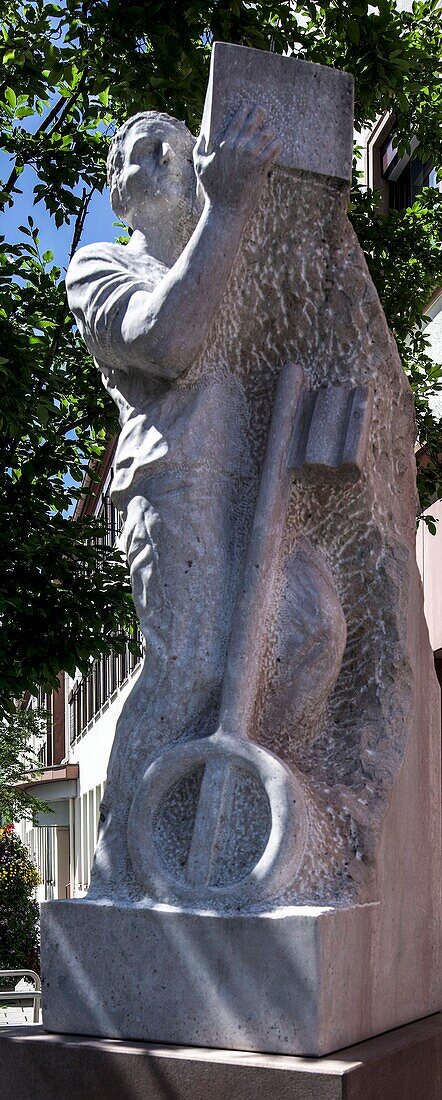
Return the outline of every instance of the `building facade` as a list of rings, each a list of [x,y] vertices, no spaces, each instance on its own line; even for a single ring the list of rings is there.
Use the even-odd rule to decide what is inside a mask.
[[[141,668],[143,645],[141,634],[135,637],[137,652],[127,642],[122,653],[114,653],[94,659],[86,676],[79,674],[73,679],[65,673],[60,674],[58,691],[49,696],[42,693],[28,704],[45,710],[48,716],[46,728],[39,744],[35,745],[42,768],[41,775],[25,787],[47,803],[52,812],[38,815],[35,826],[30,820],[22,820],[16,828],[23,842],[28,848],[38,867],[41,882],[37,890],[37,900],[84,896],[89,886],[91,866],[96,843],[100,805],[106,779],[107,767],[118,718],[126,698]],[[101,480],[93,497],[87,495],[80,502],[75,515],[93,511],[106,521],[105,543],[114,545],[121,528],[121,520],[110,499],[114,445],[110,445],[105,456]]]

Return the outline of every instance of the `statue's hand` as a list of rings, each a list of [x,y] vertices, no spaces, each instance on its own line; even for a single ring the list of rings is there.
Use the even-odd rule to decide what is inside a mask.
[[[199,138],[194,151],[194,164],[199,185],[211,203],[249,211],[255,206],[270,166],[282,149],[282,144],[273,131],[266,126],[267,114],[263,108],[244,103],[238,110],[229,124],[222,142],[210,155],[206,155],[205,150],[206,144],[203,135]]]

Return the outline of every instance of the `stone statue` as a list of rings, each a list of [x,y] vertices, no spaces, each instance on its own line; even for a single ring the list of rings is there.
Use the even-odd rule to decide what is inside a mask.
[[[161,747],[210,729],[217,712],[236,591],[239,583],[259,471],[249,407],[241,386],[222,366],[187,382],[191,367],[206,344],[236,256],[244,228],[250,220],[282,145],[266,122],[266,112],[244,100],[234,114],[213,152],[206,154],[204,134],[196,143],[182,122],[151,111],[131,118],[113,138],[108,163],[109,189],[114,212],[131,226],[133,233],[127,247],[105,243],[80,249],[71,263],[66,280],[69,301],[81,333],[119,410],[121,425],[111,497],[124,516],[123,540],[129,563],[135,605],[147,646],[144,672],[117,730],[103,806],[100,848],[94,867],[91,895],[107,894],[111,877],[113,896],[136,892],[124,837],[135,784]],[[298,552],[293,580],[299,595],[294,653],[297,682],[292,702],[302,720],[304,706],[314,710],[338,675],[346,638],[345,618],[324,562],[305,544]],[[138,723],[134,703],[142,698],[142,721]],[[255,623],[253,647],[264,625]],[[226,901],[236,903],[239,893],[229,891]],[[265,897],[261,877],[255,892]],[[253,867],[255,848],[248,857]]]
[[[416,502],[412,395],[347,212],[352,153],[352,82],[349,75],[302,61],[215,43],[201,134],[196,145],[183,124],[160,114],[137,115],[123,126],[110,149],[109,178],[113,208],[135,230],[127,247],[105,244],[80,249],[67,274],[68,296],[75,318],[121,415],[112,497],[122,512],[135,604],[146,641],[146,663],[122,710],[114,743],[89,895],[79,902],[48,903],[43,909],[44,1023],[57,1030],[286,1053],[321,1054],[437,1010],[438,701],[414,551]]]

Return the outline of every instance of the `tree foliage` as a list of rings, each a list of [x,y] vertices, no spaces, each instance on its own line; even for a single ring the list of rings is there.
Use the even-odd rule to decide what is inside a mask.
[[[362,0],[248,2],[158,0],[145,4],[106,0],[31,0],[22,4],[2,0],[0,114],[6,169],[0,189],[0,202],[6,213],[16,200],[23,172],[33,172],[35,210],[14,241],[0,241],[0,368],[2,384],[0,467],[1,533],[4,569],[1,583],[0,698],[3,705],[37,683],[53,686],[58,669],[85,668],[89,657],[120,644],[119,632],[131,619],[126,571],[117,555],[99,553],[96,520],[71,521],[65,511],[79,494],[86,471],[101,458],[106,440],[115,429],[115,413],[100,386],[96,371],[74,331],[66,306],[63,277],[49,251],[40,252],[38,219],[43,204],[57,226],[71,226],[71,253],[80,242],[92,195],[104,187],[107,141],[118,123],[139,109],[159,109],[176,114],[197,132],[203,103],[213,38],[280,52],[290,50],[302,58],[348,70],[356,79],[356,126],[370,125],[381,112],[393,112],[401,152],[415,135],[420,156],[441,165],[441,89],[439,80],[441,32],[436,0],[415,0],[410,11],[398,11],[394,0],[369,5]],[[434,188],[422,193],[411,209],[382,218],[377,211],[375,195],[362,193],[354,186],[351,213],[415,392],[420,432],[428,447],[428,465],[420,484],[423,505],[440,488],[439,431],[428,405],[428,397],[440,387],[440,373],[428,358],[420,318],[430,292],[441,279],[440,250],[441,196]]]
[[[39,972],[39,909],[34,897],[34,889],[39,883],[39,875],[36,867],[15,833],[12,825],[0,827],[0,969],[30,969]]]
[[[38,757],[38,747],[46,739],[49,715],[40,709],[23,709],[15,708],[0,727],[0,822],[4,824],[16,822],[25,817],[30,817],[34,820],[39,812],[53,812],[45,802],[29,793],[20,785],[27,780],[37,778],[42,771],[42,766]]]

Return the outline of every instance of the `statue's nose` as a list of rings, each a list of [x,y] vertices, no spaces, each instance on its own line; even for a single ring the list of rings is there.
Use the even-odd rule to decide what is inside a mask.
[[[175,154],[168,142],[161,142],[160,159],[160,164],[165,164],[169,162]]]

